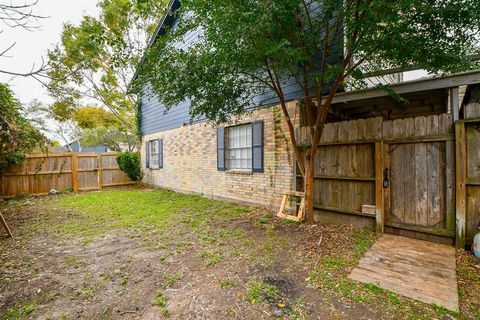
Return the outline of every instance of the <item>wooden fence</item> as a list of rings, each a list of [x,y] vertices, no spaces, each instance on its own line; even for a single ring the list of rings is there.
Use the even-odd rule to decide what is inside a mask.
[[[460,120],[455,123],[456,143],[456,209],[457,215],[456,219],[457,225],[456,231],[457,247],[464,247],[465,242],[471,242],[474,236],[478,231],[478,227],[480,227],[480,118],[475,119]]]
[[[455,235],[455,183],[453,122],[450,113],[419,117],[384,121],[381,117],[332,123],[326,126],[320,143],[321,147],[315,158],[315,207],[318,211],[319,221],[363,225],[368,225],[379,230],[433,241],[452,242]],[[297,134],[301,140],[308,145],[311,140],[307,128],[301,128]],[[377,209],[375,213],[362,211],[362,205],[373,205]],[[297,189],[303,185],[301,177],[297,177]]]
[[[48,154],[34,154],[28,155],[26,160],[22,164],[10,166],[2,173],[0,195],[4,197],[11,197],[19,194],[40,195],[46,195],[52,189],[59,191],[71,190],[75,192],[79,191],[98,190],[104,187],[136,184],[123,172],[119,168],[116,159],[116,153],[50,153]]]

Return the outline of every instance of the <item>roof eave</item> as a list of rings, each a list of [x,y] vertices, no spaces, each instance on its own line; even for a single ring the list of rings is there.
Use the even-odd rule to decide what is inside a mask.
[[[408,81],[396,84],[390,86],[397,94],[401,94],[439,89],[456,87],[460,86],[480,83],[480,70],[476,70],[465,72],[452,74],[452,75],[423,79]],[[345,92],[336,94],[332,101],[332,104],[339,103],[345,103],[353,101],[362,100],[386,96],[389,94],[384,89],[380,88],[370,88],[368,89]]]
[[[180,6],[180,0],[170,0],[165,13],[162,17],[155,30],[155,31],[150,38],[148,42],[148,44],[144,53],[136,69],[131,81],[130,82],[128,90],[132,89],[131,88],[132,83],[136,80],[138,76],[139,66],[144,62],[145,58],[145,54],[147,50],[151,47],[156,39],[160,34],[164,26],[167,19],[170,15],[172,11],[178,9]]]

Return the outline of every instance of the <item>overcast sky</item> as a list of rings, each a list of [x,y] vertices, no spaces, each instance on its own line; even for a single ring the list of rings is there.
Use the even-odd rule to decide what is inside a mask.
[[[33,14],[49,17],[39,20],[38,23],[41,27],[37,30],[29,31],[19,28],[10,28],[0,22],[0,51],[2,51],[16,41],[15,47],[7,55],[11,57],[4,57],[0,58],[0,67],[5,70],[17,72],[28,72],[34,63],[39,64],[42,56],[46,56],[47,50],[53,47],[60,40],[60,36],[64,23],[68,22],[76,24],[79,23],[84,15],[97,15],[98,9],[96,6],[97,0],[38,0],[38,4],[33,9]],[[37,99],[44,102],[50,102],[46,89],[34,79],[17,77],[13,79],[9,76],[0,74],[0,82],[8,83],[22,103],[28,103],[34,99]],[[14,4],[25,3],[25,0],[0,0],[3,3],[10,3]]]

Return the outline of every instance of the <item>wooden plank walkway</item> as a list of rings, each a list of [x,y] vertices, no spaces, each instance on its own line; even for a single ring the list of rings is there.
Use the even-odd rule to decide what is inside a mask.
[[[458,312],[458,291],[457,286],[455,248],[449,246],[413,239],[384,234],[366,253],[357,266],[348,277],[354,280],[366,283],[375,283],[381,287],[397,294],[429,304],[441,305],[450,310]]]

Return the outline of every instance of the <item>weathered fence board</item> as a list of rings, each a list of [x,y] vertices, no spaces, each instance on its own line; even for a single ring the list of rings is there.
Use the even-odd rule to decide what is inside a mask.
[[[470,243],[477,232],[480,225],[480,128],[480,118],[477,119],[472,119],[460,120],[455,122],[456,170],[455,174],[456,184],[456,200],[455,204],[456,218],[456,247],[463,248],[466,243]]]
[[[470,242],[478,231],[478,227],[480,227],[480,119],[478,122],[466,123],[462,123],[465,127],[466,149],[466,195],[465,234],[467,242]]]
[[[446,224],[446,191],[445,187],[446,165],[445,142],[421,142],[419,143],[397,144],[390,144],[390,186],[392,195],[391,206],[386,220],[395,223],[402,223],[421,226],[437,228],[445,228]]]
[[[44,195],[48,193],[51,188],[55,189],[59,191],[71,190],[76,191],[101,189],[102,187],[111,186],[134,184],[125,173],[119,169],[116,159],[116,153],[52,153],[50,154],[34,154],[28,155],[26,160],[22,164],[10,166],[4,170],[1,179],[0,195],[5,197],[14,196],[19,194]]]
[[[315,178],[316,189],[320,191],[316,197],[315,206],[319,208],[341,209],[354,213],[360,213],[362,205],[366,203],[374,204],[374,184],[375,180],[374,159],[374,145],[370,144],[353,144],[349,145],[333,145],[323,146],[316,155],[314,172]],[[351,137],[359,135],[364,130],[355,130]],[[329,132],[333,132],[338,128],[333,127]],[[355,124],[351,126],[358,129]],[[332,141],[328,137],[326,141]],[[362,133],[361,137],[366,137]]]

